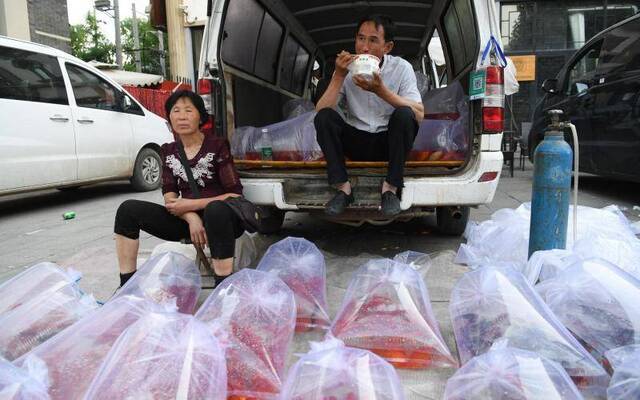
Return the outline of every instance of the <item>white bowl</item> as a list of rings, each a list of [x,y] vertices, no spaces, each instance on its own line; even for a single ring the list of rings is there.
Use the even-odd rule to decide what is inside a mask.
[[[360,75],[368,79],[373,79],[373,73],[379,73],[380,70],[379,65],[380,61],[378,57],[368,54],[359,54],[349,65],[349,69],[353,75]]]

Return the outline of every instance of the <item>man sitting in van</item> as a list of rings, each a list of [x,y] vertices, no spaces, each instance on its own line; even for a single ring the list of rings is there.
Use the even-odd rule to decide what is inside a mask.
[[[381,209],[386,216],[395,216],[401,212],[398,192],[403,186],[404,163],[418,131],[419,123],[423,118],[424,110],[412,65],[402,58],[389,55],[394,46],[393,42],[395,27],[389,16],[373,15],[363,18],[358,24],[355,42],[356,55],[343,51],[338,54],[335,63],[335,71],[326,90],[316,105],[317,115],[314,122],[316,128],[318,142],[323,151],[327,164],[328,183],[337,188],[337,194],[325,205],[325,213],[333,216],[341,214],[354,200],[345,164],[345,156],[354,161],[388,161],[388,172],[381,189]],[[380,60],[378,72],[367,78],[363,75],[353,75],[349,67],[359,55],[374,55]],[[336,110],[338,104],[345,118]]]

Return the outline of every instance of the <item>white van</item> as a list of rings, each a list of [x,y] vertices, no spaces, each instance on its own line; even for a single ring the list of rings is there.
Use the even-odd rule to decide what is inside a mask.
[[[483,57],[484,50],[494,37],[500,45],[498,21],[492,0],[416,0],[409,2],[368,2],[277,0],[212,0],[209,6],[209,19],[202,44],[198,90],[208,104],[213,118],[215,133],[230,139],[233,151],[236,143],[249,143],[253,140],[239,140],[233,135],[247,135],[266,127],[274,142],[286,143],[286,123],[281,123],[292,101],[313,100],[317,77],[313,73],[315,61],[319,65],[325,79],[330,79],[333,59],[342,49],[353,53],[357,21],[367,14],[378,13],[390,16],[397,26],[392,54],[401,56],[410,62],[421,77],[419,84],[425,106],[424,139],[419,132],[414,145],[415,153],[405,165],[405,185],[401,195],[402,213],[394,219],[408,219],[436,212],[439,229],[446,234],[462,234],[466,225],[471,207],[492,202],[503,165],[501,148],[504,100],[503,73],[497,61],[498,46],[489,46],[488,56]],[[274,143],[273,158],[257,159],[247,153],[233,153],[247,198],[258,204],[273,207],[273,229],[280,227],[285,211],[303,211],[322,216],[323,207],[334,193],[327,183],[325,165],[321,158],[277,158]],[[386,163],[347,161],[348,173],[354,188],[355,202],[341,215],[331,220],[353,224],[369,223],[382,224],[390,222],[380,211],[380,184],[386,173]],[[470,74],[487,66],[485,99],[469,100]],[[452,132],[456,134],[459,144],[449,140]],[[436,148],[441,141],[448,145],[448,149]]]
[[[145,109],[119,85],[85,62],[61,51],[50,47],[0,36],[0,159],[0,195],[50,188],[66,189],[106,180],[129,179],[136,190],[145,191],[159,188],[161,181],[160,144],[174,140],[165,120]]]

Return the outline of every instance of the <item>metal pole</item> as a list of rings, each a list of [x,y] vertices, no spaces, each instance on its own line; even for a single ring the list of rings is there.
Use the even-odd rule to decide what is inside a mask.
[[[156,33],[158,38],[159,48],[160,65],[161,67],[162,76],[166,78],[166,71],[165,58],[164,47],[163,32],[157,29]]]
[[[141,73],[142,69],[141,54],[141,50],[139,38],[138,23],[136,12],[135,2],[132,2],[132,25],[134,45],[134,56],[136,67],[136,71]]]
[[[120,23],[119,8],[119,0],[114,0],[113,4],[114,12],[115,35],[116,53],[116,62],[120,70],[123,68],[122,52],[121,35]]]

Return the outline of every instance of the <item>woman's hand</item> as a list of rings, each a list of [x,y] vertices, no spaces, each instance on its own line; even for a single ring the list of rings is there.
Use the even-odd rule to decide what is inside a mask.
[[[170,213],[175,216],[181,216],[188,212],[197,211],[197,204],[194,200],[190,199],[178,198],[170,198],[166,199],[165,206]]]
[[[200,217],[195,213],[191,213],[187,221],[189,226],[190,236],[191,241],[193,244],[204,248],[208,243],[206,232],[202,221]]]

